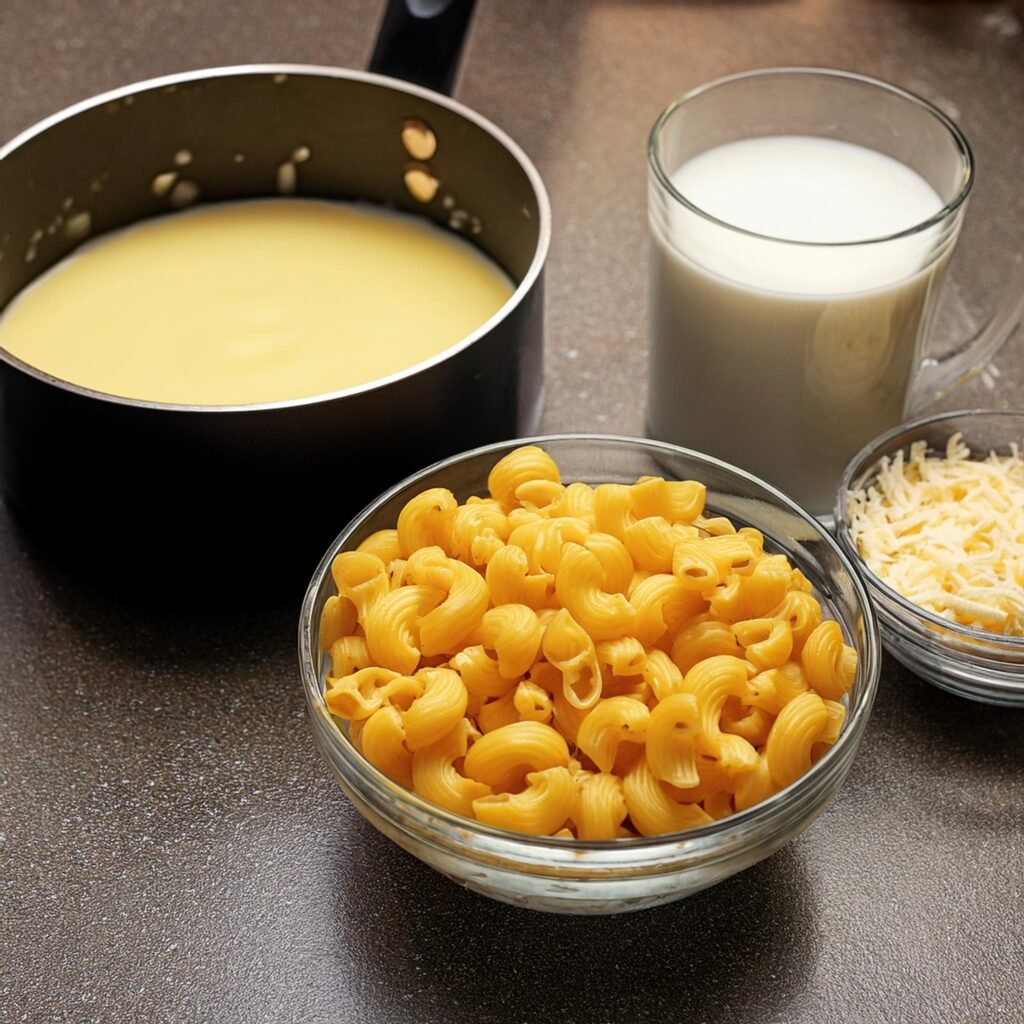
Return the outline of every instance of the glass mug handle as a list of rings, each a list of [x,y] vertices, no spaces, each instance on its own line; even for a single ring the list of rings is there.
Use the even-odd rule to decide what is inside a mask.
[[[976,332],[945,354],[925,357],[921,362],[912,384],[909,405],[911,412],[944,396],[954,387],[978,373],[1009,338],[1024,316],[1024,261],[1019,253],[1015,255],[1011,286],[994,313]]]

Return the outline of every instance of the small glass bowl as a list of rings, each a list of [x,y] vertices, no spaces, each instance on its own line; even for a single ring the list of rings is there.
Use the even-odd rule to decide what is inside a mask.
[[[747,474],[707,456],[659,442],[619,437],[582,435],[544,437],[495,444],[459,455],[421,471],[384,494],[349,523],[324,555],[306,594],[299,623],[299,661],[313,735],[336,781],[365,819],[407,851],[467,888],[508,903],[551,912],[605,914],[656,906],[702,890],[772,854],[811,823],[835,794],[851,766],[876,693],[881,651],[876,622],[865,588],[851,563],[820,524],[784,495]],[[644,474],[704,481],[710,509],[763,531],[767,549],[781,551],[809,578],[827,613],[838,620],[860,656],[856,680],[846,699],[848,716],[836,744],[797,782],[756,806],[715,823],[677,834],[599,842],[527,836],[492,828],[445,811],[391,781],[364,759],[329,713],[324,700],[325,657],[317,637],[322,609],[335,590],[330,568],[338,552],[356,547],[370,532],[395,525],[399,511],[412,495],[439,485],[451,489],[461,503],[472,494],[485,494],[488,471],[506,453],[526,442],[542,445],[557,462],[565,480],[630,483]]]
[[[867,584],[878,615],[884,645],[895,658],[920,677],[949,692],[986,703],[1008,706],[1024,706],[1024,637],[1005,636],[954,623],[911,602],[884,583],[864,563],[850,534],[848,494],[872,484],[881,458],[902,451],[908,456],[912,442],[925,440],[930,454],[944,455],[950,436],[960,432],[974,457],[985,458],[990,451],[1009,455],[1011,443],[1024,444],[1024,412],[969,410],[927,416],[903,424],[871,442],[851,460],[840,483],[835,504],[836,535],[841,546],[858,567]]]

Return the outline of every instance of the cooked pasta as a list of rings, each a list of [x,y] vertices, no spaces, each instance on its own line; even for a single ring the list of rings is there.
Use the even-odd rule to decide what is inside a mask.
[[[560,563],[555,574],[555,592],[559,603],[590,636],[595,641],[612,639],[628,635],[634,630],[637,611],[622,593],[606,593],[602,588],[604,570],[597,556],[577,543],[564,543]]]
[[[679,801],[673,798],[669,791],[652,773],[646,758],[639,758],[623,779],[625,801],[630,819],[641,835],[653,835],[679,831],[709,823],[712,819],[698,804]]]
[[[850,649],[844,644],[840,627],[833,619],[822,623],[811,633],[803,647],[800,660],[809,684],[818,694],[827,699],[837,700],[851,687],[856,671],[856,660]]]
[[[560,476],[558,468],[553,459],[538,446],[522,446],[502,458],[492,469],[488,477],[488,488],[491,496],[505,508],[509,510],[517,506],[516,491],[520,486],[539,480],[560,483]]]
[[[517,678],[527,673],[537,660],[544,631],[536,612],[526,605],[511,603],[490,608],[483,616],[480,629],[481,642],[486,648],[494,651],[500,674],[508,678]]]
[[[562,690],[566,700],[579,710],[592,708],[600,698],[603,679],[598,663],[594,640],[564,607],[556,613],[546,626],[542,646],[543,654],[547,661],[561,671],[563,677]]]
[[[473,802],[473,810],[477,819],[485,824],[529,834],[548,835],[562,828],[571,813],[575,792],[575,783],[567,768],[556,766],[545,770],[526,774],[526,788],[514,793],[507,791],[480,798]]]
[[[542,572],[536,573],[531,571],[527,554],[524,550],[508,543],[495,551],[488,562],[485,578],[493,605],[497,607],[506,604],[521,603],[537,611],[545,607],[554,589],[554,574]]]
[[[631,556],[623,543],[611,535],[595,531],[588,534],[582,542],[584,547],[598,558],[604,572],[602,586],[607,593],[627,593],[634,576],[634,566]]]
[[[621,744],[643,745],[651,712],[647,705],[633,698],[622,696],[600,700],[581,723],[576,740],[579,750],[593,762],[601,772],[612,772],[617,762]]]
[[[576,838],[583,840],[611,840],[617,838],[619,830],[628,813],[624,795],[622,779],[615,774],[580,771],[574,779],[574,799],[570,816],[574,825]]]
[[[420,663],[422,655],[419,645],[419,624],[427,613],[439,604],[444,597],[443,592],[433,587],[409,585],[389,592],[375,601],[362,621],[369,653],[378,664],[405,674],[411,674]]]
[[[467,691],[457,672],[449,668],[421,668],[415,677],[423,686],[422,694],[414,699],[405,712],[403,720],[406,734],[405,743],[411,751],[415,751],[440,739],[449,732],[464,718],[468,701]]]
[[[508,519],[497,502],[492,499],[471,498],[468,502],[455,508],[449,528],[450,549],[453,556],[475,567],[486,565],[495,552],[507,541],[511,528]]]
[[[407,503],[397,518],[397,538],[400,554],[405,558],[418,549],[438,545],[444,547],[450,533],[450,526],[458,503],[450,491],[442,488],[434,488],[421,493]]]
[[[413,753],[412,767],[413,789],[427,800],[445,809],[467,817],[473,817],[473,801],[491,793],[490,786],[466,777],[456,767],[456,762],[463,760],[475,730],[468,719],[464,719],[438,741]]]
[[[368,667],[372,665],[372,660],[364,636],[348,635],[340,637],[330,645],[329,654],[335,676],[339,677],[351,674],[359,669]]]
[[[373,554],[385,563],[401,558],[401,549],[399,543],[397,529],[386,529],[375,532],[361,542],[356,550],[360,552]]]
[[[395,706],[387,705],[379,708],[367,719],[360,736],[359,748],[368,761],[390,778],[407,788],[411,788],[413,784],[412,766],[413,754],[406,742],[406,734],[402,714]]]
[[[340,597],[347,600],[355,609],[357,621],[362,624],[375,603],[390,590],[387,566],[378,556],[369,552],[356,551],[340,553],[332,562],[332,575]]]
[[[783,555],[765,551],[761,533],[706,512],[703,484],[644,476],[634,484],[563,482],[558,467],[543,449],[527,445],[501,458],[488,477],[488,493],[460,502],[445,488],[432,488],[406,502],[393,529],[378,530],[331,564],[337,592],[324,603],[319,640],[329,662],[324,700],[367,761],[385,776],[445,810],[500,829],[584,841],[609,841],[700,827],[747,809],[797,780],[839,737],[846,713],[842,700],[856,679],[857,657],[837,622],[825,618],[807,580]]]
[[[515,702],[516,686],[501,696],[481,704],[475,717],[475,721],[481,733],[488,733],[522,720]]]
[[[501,697],[516,687],[517,680],[502,673],[497,659],[488,654],[483,645],[476,645],[464,648],[450,659],[449,664],[460,675],[469,694],[484,698]]]
[[[792,631],[786,619],[764,617],[756,619],[745,620],[732,626],[732,631],[744,649],[744,658],[760,670],[781,666],[788,660],[793,648]]]
[[[521,721],[486,734],[470,747],[464,762],[465,775],[501,791],[507,791],[520,786],[526,774],[558,766],[568,767],[569,751],[564,738],[552,727],[537,722]]]
[[[692,788],[700,783],[697,765],[697,740],[700,724],[700,714],[698,702],[694,694],[681,692],[673,694],[658,702],[651,712],[647,727],[645,754],[651,771],[656,778],[679,788]]]
[[[320,647],[325,650],[329,649],[339,640],[351,634],[356,624],[356,617],[355,608],[351,601],[341,595],[337,594],[330,597],[325,604],[320,620],[319,633]]]

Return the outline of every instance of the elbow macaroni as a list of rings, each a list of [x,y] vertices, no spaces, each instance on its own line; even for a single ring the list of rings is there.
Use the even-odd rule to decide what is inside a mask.
[[[330,662],[324,698],[331,713],[347,722],[352,742],[380,773],[448,811],[509,831],[589,840],[660,834],[705,825],[752,806],[795,781],[837,740],[846,714],[842,699],[856,678],[856,654],[836,621],[826,620],[806,578],[781,555],[764,551],[760,532],[705,513],[704,485],[645,476],[633,485],[563,483],[557,465],[542,449],[528,445],[503,457],[489,473],[489,494],[460,504],[450,491],[435,487],[408,501],[393,529],[377,531],[331,565],[338,593],[327,601],[321,619],[320,642]]]

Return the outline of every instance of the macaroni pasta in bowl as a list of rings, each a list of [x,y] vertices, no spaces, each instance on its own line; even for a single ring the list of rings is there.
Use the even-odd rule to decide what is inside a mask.
[[[825,615],[808,579],[784,554],[766,547],[764,533],[707,509],[705,483],[645,474],[631,483],[567,483],[552,456],[540,445],[522,445],[497,458],[487,478],[487,493],[459,499],[445,486],[429,486],[404,501],[394,522],[333,557],[329,570],[337,591],[321,605],[318,636],[327,667],[323,700],[363,757],[389,779],[446,812],[514,833],[589,841],[604,841],[684,832],[747,811],[801,779],[841,736],[859,657],[839,622]]]
[[[551,436],[490,444],[428,467],[391,488],[344,527],[313,573],[299,616],[299,665],[313,739],[351,806],[385,837],[460,885],[503,902],[556,913],[614,913],[662,904],[707,888],[771,855],[810,824],[839,790],[853,763],[878,685],[881,648],[874,614],[854,565],[819,522],[771,486],[716,459],[659,441],[588,434]],[[788,561],[785,619],[793,634],[812,596],[856,654],[856,676],[843,698],[793,684],[801,659],[791,651],[779,670],[767,667],[779,644],[746,586],[715,601],[719,615],[692,610],[702,569],[687,583],[672,584],[657,518],[694,526],[696,516],[719,521],[708,531],[718,555],[735,559],[758,531],[765,543],[751,563],[774,587],[779,554]],[[735,782],[753,747],[759,766],[773,757],[757,739],[733,730],[744,717],[742,701],[726,693],[716,734],[700,713],[711,658],[725,687],[740,683],[739,662],[744,680],[775,681],[775,699],[839,702],[846,714],[835,743],[826,742],[836,720],[812,713],[809,770],[761,801],[733,812],[709,766],[708,741],[717,740],[726,761],[718,775]],[[512,451],[537,446],[559,467],[560,482],[532,472],[530,480],[492,472]],[[623,485],[638,505],[632,512],[619,486],[601,490],[603,529],[589,523],[590,493],[603,483]],[[690,625],[709,645],[699,660],[676,642]],[[326,697],[339,680],[368,671],[337,691],[347,720],[329,709]],[[703,822],[670,820],[671,834],[655,831],[665,808]],[[765,725],[775,710],[763,706],[741,729]],[[553,836],[520,832],[523,820],[537,829],[551,824]],[[649,483],[630,493],[641,477],[663,477],[670,487]],[[776,762],[777,772],[803,769],[797,760]],[[691,755],[706,794],[692,784]],[[617,821],[626,800],[641,809]],[[379,634],[391,615],[402,628]],[[852,666],[849,654],[840,656],[839,674]],[[760,778],[774,789],[787,777]],[[614,829],[615,839],[585,839]],[[583,520],[551,528],[550,519]]]

